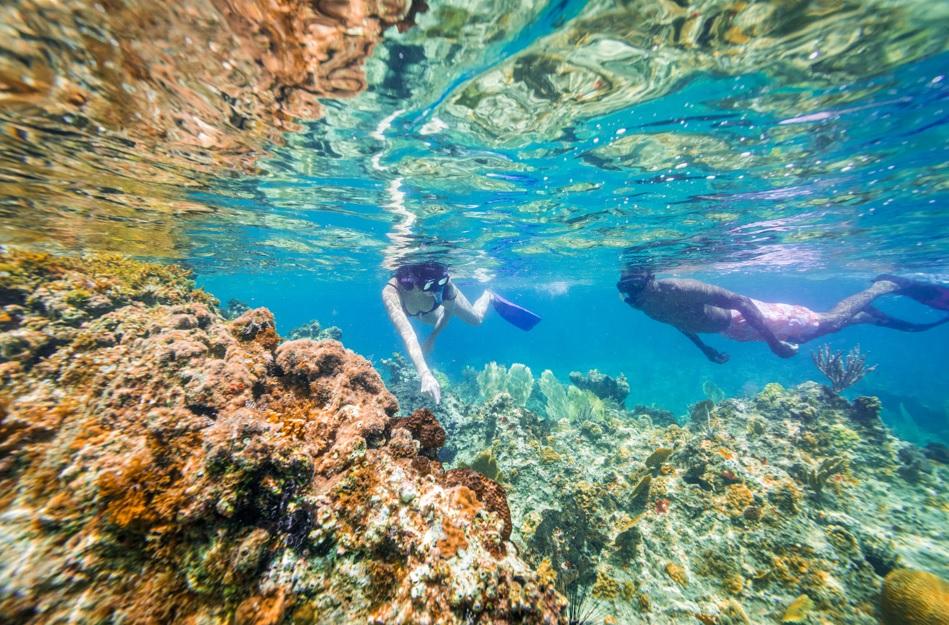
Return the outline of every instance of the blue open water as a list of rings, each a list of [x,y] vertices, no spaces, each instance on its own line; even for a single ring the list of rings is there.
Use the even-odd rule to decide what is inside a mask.
[[[430,365],[457,379],[465,366],[480,368],[489,361],[525,363],[537,372],[549,368],[559,375],[590,368],[630,377],[630,402],[657,405],[679,412],[704,396],[703,385],[710,381],[730,395],[754,392],[770,381],[791,384],[820,377],[809,355],[823,341],[842,351],[858,344],[878,368],[849,392],[884,395],[887,414],[904,436],[916,440],[944,437],[947,431],[949,326],[916,335],[858,326],[806,346],[791,360],[779,360],[762,344],[739,344],[718,336],[707,341],[732,357],[726,365],[713,365],[673,328],[656,323],[620,302],[614,284],[626,262],[647,262],[663,276],[700,278],[765,301],[799,303],[821,311],[862,288],[879,272],[896,272],[945,283],[949,225],[946,203],[947,107],[946,52],[854,77],[775,77],[767,65],[748,73],[689,72],[656,95],[596,113],[563,101],[559,126],[525,123],[526,132],[515,136],[460,116],[451,106],[488,75],[545,45],[538,42],[577,13],[573,2],[561,21],[551,16],[491,47],[467,66],[449,67],[440,89],[417,80],[429,58],[415,49],[413,63],[386,67],[386,79],[355,99],[330,106],[326,117],[273,152],[260,178],[227,183],[200,199],[245,217],[236,224],[206,223],[193,226],[193,262],[201,283],[223,301],[233,298],[274,310],[281,332],[313,319],[343,328],[345,345],[377,360],[403,348],[381,307],[380,288],[399,262],[430,258],[450,264],[456,281],[472,301],[487,286],[541,313],[545,322],[527,335],[491,315],[481,329],[453,322],[440,339]],[[891,296],[881,307],[915,320],[932,321],[935,312]],[[413,48],[394,35],[386,43],[388,60]]]

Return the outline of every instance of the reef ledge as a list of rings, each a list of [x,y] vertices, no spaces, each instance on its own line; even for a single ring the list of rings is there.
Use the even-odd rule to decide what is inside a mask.
[[[69,258],[7,250],[0,255],[0,614],[11,624],[70,622],[150,624],[407,623],[565,623],[564,602],[547,575],[538,575],[521,560],[507,541],[511,523],[503,490],[488,478],[466,470],[445,471],[435,458],[445,434],[432,415],[420,410],[407,419],[396,419],[397,403],[369,362],[334,341],[280,341],[268,310],[255,308],[228,322],[182,268],[141,263],[117,256]]]

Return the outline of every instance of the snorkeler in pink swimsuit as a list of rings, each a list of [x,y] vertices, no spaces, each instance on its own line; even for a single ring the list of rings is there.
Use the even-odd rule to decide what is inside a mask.
[[[785,358],[793,356],[800,344],[852,325],[866,323],[903,331],[924,331],[949,321],[949,316],[931,323],[917,324],[888,316],[870,305],[876,298],[889,294],[904,295],[935,309],[949,311],[949,288],[892,275],[878,275],[871,287],[843,300],[827,312],[816,312],[803,306],[758,301],[713,285],[694,280],[656,279],[650,271],[634,268],[625,270],[617,286],[625,302],[656,320],[673,325],[682,332],[713,362],[724,363],[729,357],[707,345],[699,338],[698,333],[719,333],[739,341],[766,341],[774,353]]]

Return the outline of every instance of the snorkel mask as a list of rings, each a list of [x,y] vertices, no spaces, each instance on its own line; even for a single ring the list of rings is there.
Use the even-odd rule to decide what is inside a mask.
[[[625,270],[616,286],[627,304],[634,305],[637,297],[654,278],[654,274],[647,269],[638,268]]]
[[[421,291],[432,293],[435,297],[437,302],[441,303],[445,289],[449,282],[450,278],[447,267],[441,263],[433,262],[427,262],[402,266],[396,271],[395,276],[400,288],[408,291],[418,287]]]

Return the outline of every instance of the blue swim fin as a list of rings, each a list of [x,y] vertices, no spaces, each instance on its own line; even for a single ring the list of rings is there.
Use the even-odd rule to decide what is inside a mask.
[[[495,293],[492,302],[494,308],[500,316],[513,325],[525,331],[529,331],[541,321],[541,317],[528,310],[509,301]]]

